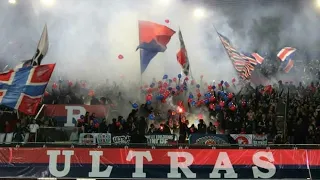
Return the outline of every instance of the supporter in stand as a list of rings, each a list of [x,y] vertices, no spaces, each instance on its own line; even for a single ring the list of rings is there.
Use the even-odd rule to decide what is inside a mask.
[[[30,130],[29,137],[29,142],[34,142],[36,141],[36,137],[39,129],[39,126],[36,122],[36,120],[33,120],[31,124],[29,124],[29,132]]]
[[[77,121],[78,133],[84,132],[91,133],[96,132],[118,134],[126,134],[134,136],[135,142],[145,141],[144,136],[146,133],[151,134],[177,134],[180,143],[185,143],[191,133],[206,133],[210,134],[231,132],[229,134],[264,134],[268,135],[269,139],[279,143],[319,143],[320,125],[320,87],[318,82],[305,86],[301,82],[297,87],[291,82],[285,82],[279,81],[279,83],[271,86],[259,86],[255,89],[248,84],[237,94],[232,94],[232,98],[226,100],[223,107],[219,106],[219,102],[223,100],[222,96],[215,92],[216,101],[211,108],[210,102],[203,111],[207,113],[210,118],[197,120],[194,116],[187,115],[188,112],[194,112],[197,107],[189,103],[186,112],[176,112],[175,107],[170,107],[162,111],[167,112],[167,116],[162,116],[161,109],[155,105],[147,104],[141,104],[140,107],[132,110],[126,119],[121,116],[112,120],[111,125],[109,119],[98,121],[94,113],[87,112]],[[40,126],[45,127],[55,126],[56,123],[52,120],[40,117],[37,122],[31,122],[32,117],[25,116],[21,116],[15,125],[12,120],[17,120],[17,114],[8,112],[12,111],[4,107],[0,107],[1,109],[0,133],[5,133],[14,132],[14,141],[20,141],[26,134],[25,127],[29,127],[30,133],[30,141],[34,140],[34,136]],[[83,99],[81,93],[74,93],[71,88],[69,90],[62,93],[57,89],[52,91],[51,95],[45,97],[43,102],[65,103],[80,102],[79,99]],[[126,98],[125,93],[109,88],[108,97],[102,97],[99,102],[97,101],[93,104],[108,104],[112,103],[115,106],[126,107],[124,100]],[[277,117],[277,110],[276,108],[279,103],[287,103],[287,119],[286,126],[280,126]],[[155,114],[155,119],[150,120],[151,124],[147,119],[150,113]],[[235,109],[228,108],[228,103],[235,104]],[[276,136],[280,133],[287,136]],[[289,97],[288,102],[286,102],[288,93]],[[150,126],[149,130],[146,128]]]
[[[149,129],[147,133],[148,134],[153,134],[157,133],[157,129],[155,128],[154,124],[151,124]]]
[[[210,134],[216,134],[216,127],[212,124],[214,123],[210,122],[208,127],[207,128],[207,133]]]

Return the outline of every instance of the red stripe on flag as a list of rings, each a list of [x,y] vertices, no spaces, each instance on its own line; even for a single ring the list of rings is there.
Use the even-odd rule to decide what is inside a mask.
[[[257,53],[252,53],[252,55],[256,60],[259,64],[263,64],[262,63],[264,60],[264,58]]]
[[[295,52],[296,49],[291,47],[286,47],[282,49],[277,55],[278,57],[281,61],[285,61],[288,56],[294,52]]]
[[[284,69],[284,70],[286,73],[290,72],[290,71],[294,65],[294,61],[290,59],[288,63]]]

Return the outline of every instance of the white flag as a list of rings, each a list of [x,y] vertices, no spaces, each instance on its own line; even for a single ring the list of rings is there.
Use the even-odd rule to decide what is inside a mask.
[[[33,61],[33,66],[40,65],[43,58],[44,58],[48,51],[49,45],[48,34],[47,29],[47,25],[45,25],[40,39],[38,44],[36,52],[32,59]]]

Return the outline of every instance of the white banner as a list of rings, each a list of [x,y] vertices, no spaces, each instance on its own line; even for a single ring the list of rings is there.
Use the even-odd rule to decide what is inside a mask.
[[[81,133],[79,139],[79,143],[82,144],[95,144],[106,145],[110,145],[111,143],[111,134],[109,133]]]

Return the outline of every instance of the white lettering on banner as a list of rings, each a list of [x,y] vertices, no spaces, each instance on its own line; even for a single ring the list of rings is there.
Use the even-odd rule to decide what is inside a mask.
[[[103,154],[103,151],[90,151],[89,153],[92,158],[92,170],[93,171],[89,172],[89,177],[110,177],[110,176],[113,166],[109,166],[109,164],[107,168],[105,171],[100,171],[100,158]]]
[[[84,107],[80,106],[65,106],[65,108],[67,111],[67,122],[63,125],[66,126],[72,126],[72,127],[74,126],[73,121],[73,119],[77,120],[80,119],[80,116],[85,114],[86,113],[86,109]],[[77,111],[81,111],[77,114],[74,114],[75,109]]]
[[[181,174],[178,170],[180,169],[184,175],[188,178],[196,178],[196,173],[192,172],[189,168],[193,163],[194,159],[193,155],[188,152],[168,152],[167,154],[170,159],[170,171],[167,175],[167,178],[181,178]],[[74,154],[74,150],[62,150],[62,152],[59,150],[47,150],[47,154],[49,157],[49,171],[52,176],[57,177],[64,177],[68,175],[70,171],[71,163],[71,158]],[[276,168],[274,164],[274,158],[272,152],[259,151],[252,155],[252,161],[254,165],[252,168],[254,178],[272,178],[276,172]],[[220,170],[226,171],[223,177],[229,179],[238,177],[238,174],[234,170],[233,166],[227,153],[228,152],[220,152],[216,160],[214,167],[212,171],[209,175],[210,178],[222,178],[219,172]],[[135,158],[135,170],[132,174],[132,178],[146,178],[146,174],[144,171],[144,158],[149,162],[153,161],[151,151],[136,151],[130,150],[126,157],[126,161],[130,161]],[[92,158],[92,168],[90,173],[89,171],[88,177],[109,178],[113,170],[113,166],[108,165],[105,171],[100,171],[100,160],[103,155],[103,151],[89,151],[89,154]],[[61,153],[64,157],[64,170],[57,170],[58,157]],[[268,172],[263,172],[258,169],[261,168],[268,170]],[[183,162],[179,161],[180,158],[185,159]]]
[[[150,151],[132,151],[130,150],[126,158],[127,161],[131,161],[135,156],[135,172],[131,174],[133,178],[146,178],[146,173],[143,172],[143,159],[146,158],[149,162],[153,160],[151,155]]]
[[[58,171],[57,168],[57,159],[58,155],[62,155],[60,154],[60,150],[48,150],[47,153],[48,156],[49,154],[49,171],[51,174],[52,175],[56,177],[63,177],[67,175],[69,173],[71,164],[71,156],[74,155],[74,151],[68,150],[63,150],[61,154],[65,156],[64,168],[62,171]]]
[[[254,166],[252,167],[254,178],[262,178],[266,179],[270,178],[274,176],[276,172],[276,168],[274,164],[273,165],[274,159],[272,152],[258,152],[254,154],[252,158]],[[268,172],[266,173],[259,170],[258,167],[260,167],[268,170]],[[261,159],[261,157],[264,157],[268,160],[266,161]]]
[[[217,159],[213,170],[211,174],[210,172],[210,178],[222,178],[220,173],[218,172],[222,170],[226,171],[224,178],[229,178],[229,179],[233,178],[237,178],[238,175],[235,172],[232,165],[228,155],[226,152],[220,152]]]
[[[130,143],[131,136],[127,135],[123,135],[121,136],[114,136],[112,139],[113,143],[116,144],[126,144]]]
[[[167,177],[170,178],[181,178],[181,173],[178,172],[178,168],[180,168],[187,178],[196,178],[196,173],[194,173],[187,167],[191,165],[192,165],[194,159],[192,155],[193,154],[191,154],[187,152],[168,152],[168,156],[170,157],[170,173],[167,174]],[[185,161],[183,162],[179,162],[179,157],[185,158]]]
[[[149,144],[158,144],[156,145],[163,144],[168,144],[169,139],[170,140],[174,140],[174,136],[172,135],[148,135],[144,136],[147,138]]]

